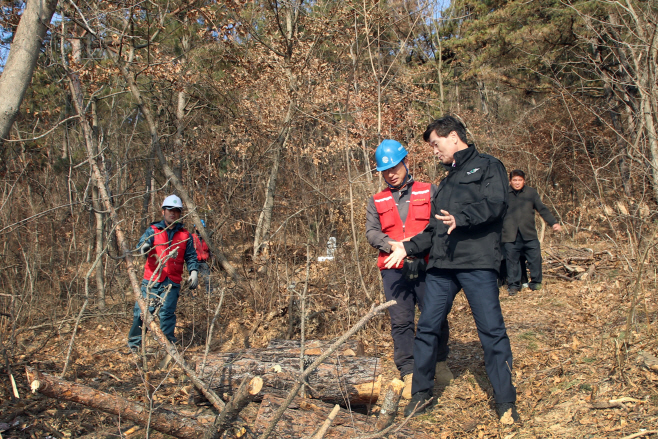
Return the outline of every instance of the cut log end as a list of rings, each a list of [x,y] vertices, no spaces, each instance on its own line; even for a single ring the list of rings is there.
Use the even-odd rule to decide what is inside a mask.
[[[263,386],[263,382],[262,378],[258,377],[255,377],[250,381],[248,389],[248,393],[253,396],[257,395],[262,390]]]

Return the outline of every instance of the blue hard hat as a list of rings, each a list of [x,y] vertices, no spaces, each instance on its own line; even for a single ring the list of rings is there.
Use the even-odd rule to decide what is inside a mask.
[[[394,167],[402,161],[407,155],[407,151],[401,143],[397,141],[385,138],[377,148],[375,152],[375,157],[377,165],[377,171],[383,171]]]

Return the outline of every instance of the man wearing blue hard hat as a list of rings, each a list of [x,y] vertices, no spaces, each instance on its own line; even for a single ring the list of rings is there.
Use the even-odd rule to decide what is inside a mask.
[[[430,221],[431,201],[437,190],[435,184],[416,182],[409,172],[407,161],[407,151],[400,142],[388,139],[381,142],[375,152],[376,165],[388,187],[371,198],[367,206],[366,227],[366,236],[370,244],[379,250],[378,265],[382,277],[386,300],[396,300],[397,304],[388,309],[391,322],[391,333],[394,343],[394,361],[405,384],[402,396],[410,400],[414,366],[413,350],[415,333],[415,308],[417,304],[422,312],[425,289],[425,268],[428,256],[407,259],[388,270],[384,262],[391,252],[389,241],[404,242],[424,230]],[[435,370],[436,384],[446,386],[454,378],[447,365],[449,329],[447,319],[443,325]]]
[[[207,244],[200,235],[195,224],[195,233],[192,234],[195,249],[197,253],[198,267],[201,278],[203,280],[206,292],[211,292],[210,277],[210,268],[208,264],[211,254]],[[205,230],[206,225],[205,221],[201,219],[201,224]]]
[[[181,199],[175,195],[167,196],[162,205],[162,220],[151,224],[140,238],[137,248],[140,254],[146,256],[146,261],[142,286],[142,294],[149,305],[149,310],[152,314],[159,305],[160,328],[171,343],[177,342],[174,334],[176,319],[175,313],[182,281],[183,265],[185,263],[190,274],[189,279],[189,289],[196,289],[198,284],[197,265],[197,255],[190,233],[185,229],[180,221],[183,207]],[[140,307],[135,303],[133,323],[128,336],[128,344],[133,352],[137,352],[142,342],[142,320]]]

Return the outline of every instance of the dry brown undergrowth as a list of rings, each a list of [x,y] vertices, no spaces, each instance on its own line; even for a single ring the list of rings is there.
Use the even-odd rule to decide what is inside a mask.
[[[494,416],[491,390],[486,377],[481,349],[467,302],[462,293],[457,296],[450,318],[451,330],[449,364],[457,379],[441,393],[439,407],[410,423],[415,428],[432,433],[441,438],[618,438],[658,427],[658,374],[643,369],[637,359],[642,350],[658,357],[657,328],[647,325],[648,319],[654,326],[657,321],[657,294],[653,277],[648,278],[634,319],[632,344],[623,344],[631,279],[620,263],[618,269],[598,272],[590,281],[568,282],[547,276],[540,292],[523,291],[513,298],[501,289],[501,302],[515,359],[514,369],[522,426],[501,427]],[[13,367],[21,397],[16,403],[9,400],[9,380],[4,376],[0,423],[4,438],[80,437],[95,431],[95,437],[118,437],[119,429],[124,433],[134,427],[115,418],[77,405],[30,394],[20,367],[30,364],[55,374],[60,373],[71,330],[70,325],[56,330],[25,331],[19,338],[18,356]],[[132,304],[122,303],[115,306],[118,316],[98,317],[84,321],[76,343],[74,364],[67,378],[132,399],[145,401],[143,379],[125,345],[125,336],[130,325]],[[177,367],[167,372],[152,372],[151,381],[161,385],[156,392],[156,402],[192,409],[187,399],[194,392]],[[239,350],[246,334],[252,333],[254,320],[247,315],[254,310],[246,309],[227,311],[218,330],[216,348]],[[383,317],[370,325],[362,335],[368,354],[379,355],[384,359],[384,375],[388,380],[396,377],[387,319]],[[184,337],[193,341],[187,352],[203,352],[197,336],[205,330],[204,323],[191,324],[193,316],[200,315],[204,298],[182,297],[179,325],[185,328]],[[288,326],[288,315],[282,314],[254,330],[250,341],[255,348],[284,333]],[[339,328],[326,325],[315,325],[315,332],[308,336],[319,338]],[[594,403],[608,403],[612,400],[621,401],[616,408],[594,409]],[[136,428],[126,437],[144,437],[143,429]],[[244,417],[254,417],[255,406]]]

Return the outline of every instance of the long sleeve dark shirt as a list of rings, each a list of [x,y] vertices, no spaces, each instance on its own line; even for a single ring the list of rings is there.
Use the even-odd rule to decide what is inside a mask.
[[[510,186],[508,190],[508,207],[504,222],[502,236],[502,242],[515,242],[517,237],[517,233],[520,233],[523,240],[528,241],[538,239],[535,223],[535,210],[539,213],[542,218],[551,226],[557,223],[556,219],[542,202],[538,193],[534,188],[525,185],[521,190],[516,191]]]

